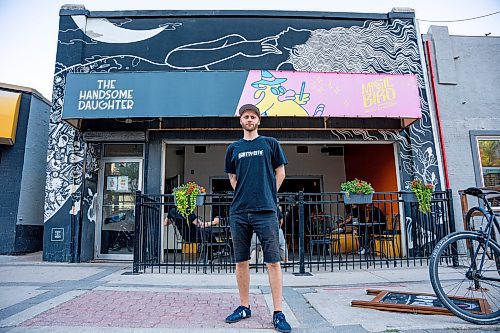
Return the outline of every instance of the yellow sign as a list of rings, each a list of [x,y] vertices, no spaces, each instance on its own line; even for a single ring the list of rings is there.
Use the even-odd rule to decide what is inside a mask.
[[[0,144],[10,145],[14,145],[16,133],[18,118],[21,97],[21,93],[16,93],[4,91],[0,91]]]

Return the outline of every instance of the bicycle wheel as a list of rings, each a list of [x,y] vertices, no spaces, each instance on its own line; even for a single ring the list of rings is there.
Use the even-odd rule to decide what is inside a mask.
[[[448,235],[440,241],[432,254],[430,261],[430,278],[433,289],[444,306],[461,319],[477,324],[495,324],[500,322],[500,288],[499,273],[496,266],[500,253],[500,246],[495,242],[490,242],[486,248],[483,238],[479,234],[472,232],[459,232]]]

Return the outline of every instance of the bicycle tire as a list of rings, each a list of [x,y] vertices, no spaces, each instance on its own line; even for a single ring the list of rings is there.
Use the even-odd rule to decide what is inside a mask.
[[[478,325],[488,325],[500,323],[500,282],[487,281],[466,276],[468,269],[474,264],[470,259],[473,248],[475,253],[483,238],[479,233],[465,231],[453,233],[442,239],[437,245],[431,256],[429,269],[431,284],[437,296],[444,306],[459,318]],[[488,260],[484,261],[482,276],[498,278],[498,270],[495,262],[500,256],[500,246],[495,242],[490,242],[486,251]],[[491,313],[472,312],[465,309],[465,303],[457,304],[456,299],[461,297],[485,299],[490,308]],[[453,265],[454,258],[456,264],[458,260],[467,260],[466,264]],[[478,261],[485,250],[483,242],[481,254],[476,257]],[[458,251],[453,254],[453,246]],[[451,298],[455,299],[454,303]]]

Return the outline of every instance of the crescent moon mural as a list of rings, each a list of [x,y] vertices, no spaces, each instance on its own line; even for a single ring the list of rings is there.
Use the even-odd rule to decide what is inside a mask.
[[[165,30],[177,30],[175,29],[183,24],[181,23],[167,23],[162,25],[157,28],[148,30],[138,30],[128,29],[117,26],[108,20],[103,18],[88,18],[83,15],[75,15],[70,16],[81,31],[93,40],[105,43],[132,43],[148,39],[157,35]]]

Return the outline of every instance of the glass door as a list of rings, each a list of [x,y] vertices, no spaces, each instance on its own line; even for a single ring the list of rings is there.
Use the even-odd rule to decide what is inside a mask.
[[[132,260],[135,228],[135,192],[141,189],[142,185],[142,159],[121,158],[112,160],[107,159],[103,159],[101,171],[100,194],[101,201],[100,216],[98,220],[97,237],[97,258],[104,258],[126,260]]]

